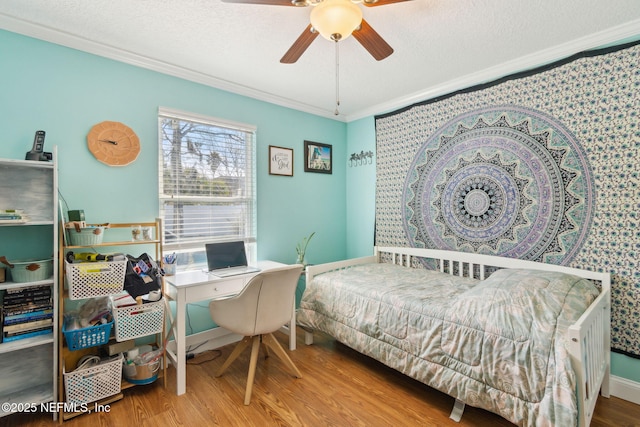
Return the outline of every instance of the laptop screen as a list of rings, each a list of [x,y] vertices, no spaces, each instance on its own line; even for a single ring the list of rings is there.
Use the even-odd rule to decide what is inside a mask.
[[[243,241],[233,241],[235,242],[212,243],[205,244],[206,254],[209,271],[214,270],[232,267],[243,266],[247,266],[247,261],[244,243]]]

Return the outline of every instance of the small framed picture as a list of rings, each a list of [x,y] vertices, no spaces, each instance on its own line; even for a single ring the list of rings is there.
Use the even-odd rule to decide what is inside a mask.
[[[331,145],[308,141],[304,141],[304,147],[305,163],[304,168],[305,172],[314,172],[319,173],[332,174],[332,147]]]
[[[274,175],[293,176],[293,149],[274,146],[269,145],[269,174]]]

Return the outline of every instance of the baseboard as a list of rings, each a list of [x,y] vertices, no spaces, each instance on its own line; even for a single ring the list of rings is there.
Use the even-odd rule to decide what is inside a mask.
[[[633,381],[620,377],[611,375],[610,380],[610,395],[629,401],[636,404],[640,405],[640,382]]]
[[[240,341],[242,336],[218,327],[201,332],[189,335],[185,337],[185,348],[187,349],[187,353],[196,354]],[[170,340],[167,345],[167,349],[176,355],[176,349],[175,340]]]
[[[240,335],[227,331],[220,333],[215,333],[223,328],[215,328],[215,329],[188,336],[186,341],[187,349],[192,348],[188,353],[194,354],[194,355],[228,345],[240,341],[243,337]]]

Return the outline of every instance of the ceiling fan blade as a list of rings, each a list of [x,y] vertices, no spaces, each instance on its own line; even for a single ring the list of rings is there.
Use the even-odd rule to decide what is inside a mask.
[[[318,32],[312,30],[311,23],[307,27],[280,60],[281,63],[295,63],[306,50],[319,34]]]
[[[222,0],[222,2],[229,3],[239,3],[256,4],[266,5],[289,6],[295,6],[290,0]]]
[[[410,0],[383,0],[371,1],[363,0],[362,4],[367,7],[371,7],[382,6],[395,3],[407,1],[412,1]]]
[[[363,19],[359,29],[355,30],[352,34],[369,53],[378,61],[386,58],[394,52],[392,47]]]

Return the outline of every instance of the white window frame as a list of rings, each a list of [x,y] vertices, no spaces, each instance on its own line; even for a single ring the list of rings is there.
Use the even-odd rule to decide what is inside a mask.
[[[244,240],[249,262],[254,263],[257,258],[257,217],[256,154],[256,126],[230,121],[209,116],[172,109],[160,106],[158,113],[158,179],[159,210],[164,226],[162,239],[164,253],[178,253],[178,268],[199,267],[204,261],[204,243]],[[171,173],[172,166],[168,160],[164,144],[163,119],[171,119],[228,130],[245,134],[244,162],[238,170],[244,171],[244,176],[238,175],[238,192],[222,197],[211,195],[196,195],[180,194],[179,188],[174,194],[165,194],[165,171]],[[242,210],[240,225],[233,229],[239,230],[236,235],[219,235],[215,224],[210,225],[215,235],[190,237],[180,237],[181,231],[188,227],[183,218],[180,225],[167,213],[168,207],[176,203],[183,203],[187,205],[210,206],[209,214],[213,216],[215,207],[230,203]],[[181,141],[181,151],[186,157],[185,142]],[[200,232],[199,226],[195,220],[191,225]],[[172,239],[166,239],[169,232],[173,236],[179,236]],[[184,189],[188,188],[188,183],[184,182]],[[202,166],[205,162],[201,160],[198,164]],[[237,214],[228,218],[238,218]]]

